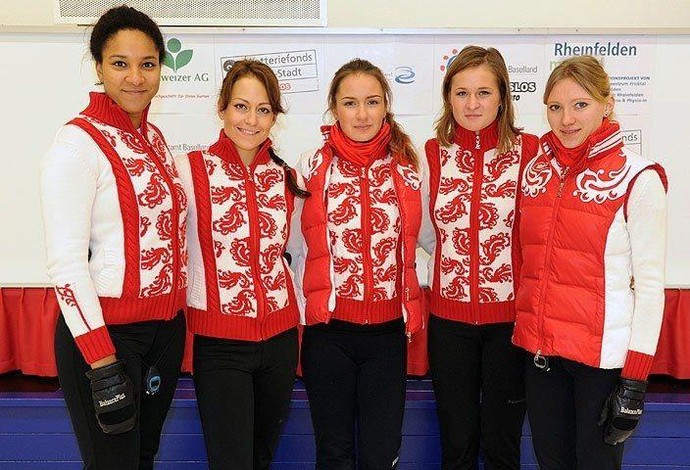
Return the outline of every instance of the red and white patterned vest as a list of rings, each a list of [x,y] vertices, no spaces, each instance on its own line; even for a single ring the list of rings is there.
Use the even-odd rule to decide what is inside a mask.
[[[407,324],[406,331],[412,333],[422,328],[421,295],[415,268],[415,253],[421,218],[420,181],[418,174],[411,166],[395,162],[390,155],[372,162],[366,167],[359,167],[334,155],[330,145],[326,145],[310,157],[304,184],[312,196],[305,201],[302,217],[302,228],[307,248],[307,253],[303,287],[306,298],[306,324],[326,322],[334,318],[362,324],[384,322],[405,316]]]
[[[91,93],[89,106],[65,127],[76,126],[88,135],[102,153],[96,159],[100,174],[94,176],[94,208],[98,198],[116,197],[119,212],[91,214],[88,238],[90,252],[89,269],[90,285],[84,284],[82,271],[77,272],[60,260],[55,270],[57,297],[62,311],[81,351],[89,364],[115,351],[104,324],[120,324],[153,320],[169,320],[184,306],[184,294],[187,283],[187,264],[186,229],[187,199],[181,184],[171,155],[160,131],[147,120],[148,108],[143,112],[140,130],[134,128],[130,118],[113,100],[103,93]],[[94,305],[93,291],[98,295],[102,317]],[[67,240],[57,251],[69,252],[71,240]]]
[[[287,187],[285,170],[269,157],[270,139],[264,143],[250,166],[244,164],[230,139],[221,131],[220,139],[206,151],[188,153],[189,177],[184,162],[177,160],[182,177],[188,187],[193,187],[194,203],[190,205],[190,222],[195,223],[196,233],[190,234],[190,263],[191,281],[188,293],[189,317],[189,328],[193,333],[208,336],[255,341],[267,339],[297,325],[300,320],[291,273],[283,256],[289,235],[290,221],[294,207],[294,197]]]
[[[519,135],[515,144],[508,152],[498,153],[496,147],[498,140],[496,122],[481,131],[474,132],[461,128],[456,129],[455,143],[449,147],[440,148],[436,139],[429,140],[425,147],[429,171],[430,202],[429,213],[436,237],[430,272],[430,313],[443,318],[475,324],[510,322],[514,320],[515,272],[518,268],[519,250],[515,212],[521,164],[536,156],[538,138],[530,134]]]

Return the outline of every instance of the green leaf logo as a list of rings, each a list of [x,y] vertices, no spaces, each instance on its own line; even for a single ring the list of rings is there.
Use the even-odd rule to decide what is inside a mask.
[[[188,64],[191,60],[193,56],[193,50],[189,49],[191,50],[185,50],[180,52],[177,57],[176,62],[177,67],[178,69],[183,67]]]
[[[167,43],[166,50],[164,54],[163,65],[171,69],[172,69],[174,73],[191,62],[193,55],[193,50],[190,49],[186,50],[182,50],[182,44],[180,40],[176,38],[171,38]]]

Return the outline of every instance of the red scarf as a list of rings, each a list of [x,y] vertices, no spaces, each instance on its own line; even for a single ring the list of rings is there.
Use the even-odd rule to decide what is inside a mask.
[[[366,142],[357,142],[351,139],[344,134],[338,123],[330,127],[328,134],[327,143],[332,147],[335,154],[356,165],[364,167],[376,159],[386,156],[389,152],[389,145],[391,138],[391,129],[389,123],[385,122],[377,134],[370,140]]]
[[[566,148],[552,130],[543,136],[541,140],[549,145],[558,161],[563,165],[567,167],[573,167],[572,170],[577,171],[585,162],[588,157],[593,146],[600,142],[619,130],[619,123],[610,121],[608,118],[604,118],[600,127],[589,135],[580,145],[574,148]]]

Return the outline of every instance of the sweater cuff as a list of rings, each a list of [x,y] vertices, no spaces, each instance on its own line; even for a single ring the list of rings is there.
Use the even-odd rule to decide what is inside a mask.
[[[115,348],[110,337],[106,326],[104,325],[85,334],[75,337],[75,341],[86,362],[91,364],[110,355],[115,354]]]
[[[621,375],[624,378],[643,381],[646,381],[653,365],[654,356],[630,350],[629,349]]]

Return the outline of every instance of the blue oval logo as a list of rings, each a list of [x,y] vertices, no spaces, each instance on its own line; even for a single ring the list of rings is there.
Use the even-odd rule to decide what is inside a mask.
[[[395,82],[403,84],[409,84],[414,82],[416,74],[412,68],[408,66],[400,66],[395,69],[395,79],[394,77]]]

